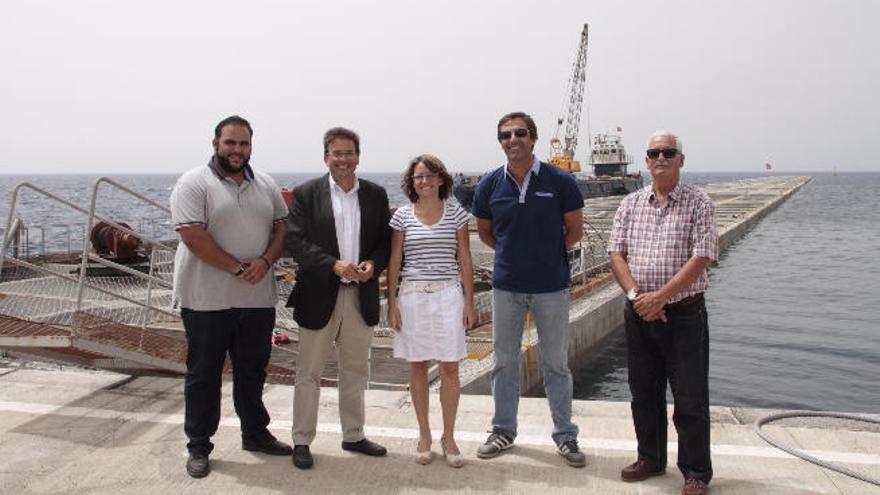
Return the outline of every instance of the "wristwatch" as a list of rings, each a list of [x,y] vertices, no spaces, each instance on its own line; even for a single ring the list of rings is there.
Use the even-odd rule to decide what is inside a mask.
[[[635,287],[632,287],[626,294],[628,300],[630,301],[634,301],[634,300],[638,294]]]
[[[247,270],[248,266],[248,265],[244,263],[240,263],[239,267],[238,268],[238,272],[237,270],[233,275],[237,277],[241,275]]]

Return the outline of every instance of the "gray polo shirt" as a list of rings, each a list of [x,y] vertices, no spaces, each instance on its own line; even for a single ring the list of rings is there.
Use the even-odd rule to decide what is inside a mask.
[[[264,253],[270,242],[274,223],[286,221],[287,209],[278,186],[268,174],[253,171],[248,165],[245,171],[245,179],[240,185],[219,173],[210,164],[186,172],[177,182],[170,196],[172,219],[176,230],[202,225],[222,249],[238,259],[256,258]],[[259,284],[251,285],[229,272],[209,265],[198,258],[181,242],[176,250],[173,301],[175,306],[196,310],[207,311],[234,308],[251,308],[274,307],[277,301],[277,286],[271,271]]]

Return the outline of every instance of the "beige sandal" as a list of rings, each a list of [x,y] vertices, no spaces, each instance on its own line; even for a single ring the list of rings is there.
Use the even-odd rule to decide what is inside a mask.
[[[443,451],[443,455],[445,459],[447,464],[451,467],[456,468],[460,468],[464,466],[465,462],[463,457],[460,452],[453,454],[447,451],[446,443],[444,438],[441,438],[441,446]]]
[[[431,446],[429,442],[425,451],[419,450],[421,447],[421,439],[417,445],[416,456],[416,462],[421,465],[425,465],[430,464],[433,458],[433,454],[431,450]]]
[[[423,451],[418,451],[417,449],[416,462],[421,465],[425,465],[430,464],[432,460],[433,454],[431,450]]]

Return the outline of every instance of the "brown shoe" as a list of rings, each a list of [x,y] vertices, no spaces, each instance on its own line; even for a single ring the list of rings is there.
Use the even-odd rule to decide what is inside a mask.
[[[639,459],[634,463],[624,468],[621,472],[621,478],[623,481],[630,482],[641,481],[654,476],[659,476],[665,474],[665,469],[658,468],[648,461],[647,460]]]
[[[708,487],[704,481],[696,479],[691,478],[686,480],[682,490],[682,495],[704,495],[707,493]]]

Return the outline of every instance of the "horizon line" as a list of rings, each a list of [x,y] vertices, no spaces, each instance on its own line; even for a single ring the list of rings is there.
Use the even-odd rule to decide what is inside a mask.
[[[851,173],[880,173],[880,168],[874,169],[854,170],[850,169],[818,170],[774,170],[770,171],[762,170],[706,170],[682,169],[682,174],[693,173],[711,174],[752,173],[763,175],[786,174],[818,174]],[[91,172],[42,172],[20,173],[0,172],[0,176],[26,176],[49,175],[101,175],[105,176],[124,175],[169,175],[182,174],[189,169],[176,172],[103,172],[99,171]],[[296,172],[285,171],[261,170],[263,173],[292,175],[301,174],[325,174],[327,170],[294,171]],[[466,170],[450,171],[451,174],[463,173],[468,174],[478,174],[487,172],[497,167],[481,170]],[[368,171],[359,171],[360,174],[399,174],[402,172]],[[649,176],[650,172],[644,174]]]

